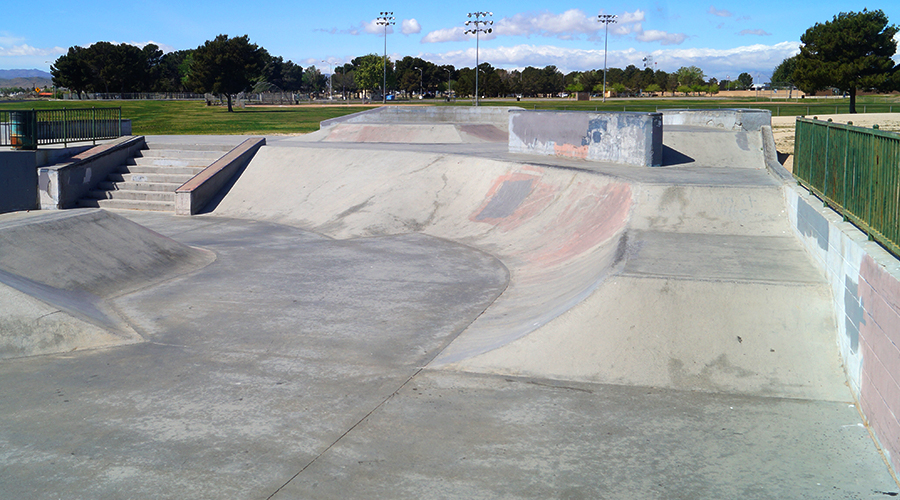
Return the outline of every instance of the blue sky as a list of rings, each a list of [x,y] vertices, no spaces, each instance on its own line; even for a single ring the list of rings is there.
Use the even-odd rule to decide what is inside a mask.
[[[798,51],[800,35],[815,23],[827,21],[840,12],[882,9],[893,24],[900,24],[900,1],[877,5],[851,1],[788,2],[767,0],[698,2],[643,0],[599,4],[578,0],[565,3],[502,0],[478,2],[467,8],[455,2],[366,2],[347,0],[340,2],[271,0],[267,2],[146,0],[141,2],[100,0],[85,2],[46,0],[31,8],[6,9],[0,21],[0,69],[48,69],[55,59],[73,45],[87,46],[98,41],[143,45],[153,42],[166,51],[194,48],[222,33],[232,36],[248,34],[253,43],[305,67],[313,64],[328,74],[331,66],[368,53],[383,54],[385,41],[383,28],[374,23],[381,9],[392,11],[396,23],[387,30],[388,57],[418,56],[438,64],[452,64],[457,67],[475,66],[475,36],[463,34],[468,13],[476,10],[491,11],[494,33],[480,36],[480,60],[507,69],[553,65],[565,71],[603,68],[604,31],[597,14],[615,14],[618,22],[609,26],[608,66],[623,68],[631,63],[641,68],[648,55],[655,68],[671,72],[682,66],[697,65],[709,77],[734,79],[744,71],[765,82],[777,64]]]

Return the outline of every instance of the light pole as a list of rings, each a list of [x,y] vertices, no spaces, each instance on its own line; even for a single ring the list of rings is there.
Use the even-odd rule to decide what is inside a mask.
[[[413,68],[420,71],[420,99],[424,98],[423,85],[423,68],[417,67]]]
[[[446,71],[448,71],[448,85],[447,96],[447,100],[449,103],[451,96],[451,84],[452,70],[450,69],[445,68]]]
[[[320,61],[328,65],[329,65],[330,69],[329,82],[329,100],[333,100],[333,84],[334,68],[333,64],[327,61],[324,60]]]
[[[603,102],[606,101],[607,60],[608,44],[608,25],[611,23],[616,23],[617,15],[601,14],[598,17],[598,21],[604,24],[606,33],[605,33],[604,56],[604,71],[603,94]]]
[[[493,28],[486,28],[483,26],[491,26],[494,22],[491,20],[482,19],[488,16],[492,16],[492,12],[477,12],[473,13],[469,13],[468,16],[470,18],[474,17],[474,20],[465,21],[466,26],[472,25],[474,27],[465,31],[466,34],[476,34],[476,69],[475,102],[475,106],[478,106],[478,95],[479,91],[478,87],[479,45],[479,36],[480,32],[491,33]]]
[[[383,70],[383,89],[382,87],[383,105],[386,101],[386,46],[387,26],[395,24],[393,14],[393,12],[380,12],[380,16],[376,20],[376,24],[380,25],[384,27],[384,47]]]

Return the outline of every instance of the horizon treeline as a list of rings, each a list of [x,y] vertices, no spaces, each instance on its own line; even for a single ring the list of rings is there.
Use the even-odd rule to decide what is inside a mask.
[[[79,95],[86,93],[194,92],[191,83],[194,49],[164,53],[157,45],[149,44],[141,48],[123,43],[98,42],[88,47],[73,46],[52,65],[51,72],[55,86],[69,89]],[[336,95],[346,95],[364,91],[381,90],[384,70],[381,55],[367,54],[341,65],[326,65],[332,73],[330,78],[313,64],[305,68],[291,61],[272,55],[260,47],[264,62],[257,74],[250,75],[251,86],[242,90],[246,92],[285,92],[315,95],[331,92]],[[520,71],[494,68],[486,62],[479,65],[478,89],[483,97],[517,96],[528,97],[550,96],[568,92],[601,93],[603,88],[603,68],[563,73],[554,65],[538,68],[529,66]],[[707,80],[701,69],[694,66],[683,67],[673,73],[630,65],[625,68],[608,68],[606,78],[607,88],[619,95],[635,95],[639,93],[717,93],[719,89],[738,90],[750,88],[754,81],[748,73],[743,73],[734,81]],[[451,90],[458,96],[472,96],[475,92],[475,70],[469,67],[457,68],[451,65],[438,65],[417,57],[407,56],[395,61],[387,60],[387,92],[431,96]]]

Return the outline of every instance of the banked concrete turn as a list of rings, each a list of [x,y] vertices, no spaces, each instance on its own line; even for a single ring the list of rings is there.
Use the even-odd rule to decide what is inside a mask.
[[[766,171],[758,141],[744,132],[716,131],[679,126],[666,143],[688,162],[655,170],[585,162],[558,162],[561,168],[547,167],[548,161],[501,153],[489,157],[419,150],[347,148],[341,145],[302,147],[309,137],[262,149],[213,214],[288,224],[340,239],[418,232],[463,243],[497,256],[510,270],[509,288],[432,362],[428,368],[784,397],[848,400],[834,339],[834,326],[826,284],[788,229],[780,186]],[[389,125],[368,124],[368,142],[393,142],[399,131]],[[717,133],[738,146],[718,148],[703,139]],[[699,165],[692,159],[718,157],[727,168]],[[332,141],[335,132],[323,131],[318,140]]]

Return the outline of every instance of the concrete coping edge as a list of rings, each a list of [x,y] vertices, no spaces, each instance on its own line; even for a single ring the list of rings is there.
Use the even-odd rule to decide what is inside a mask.
[[[232,149],[220,158],[211,164],[202,171],[177,188],[175,193],[180,193],[191,192],[198,188],[204,183],[216,176],[220,172],[228,168],[233,163],[239,160],[246,153],[252,150],[253,154],[260,147],[266,144],[265,137],[255,137],[247,139]]]
[[[96,160],[99,158],[112,154],[123,149],[139,146],[145,145],[145,136],[123,136],[113,141],[96,146],[72,156],[71,161],[40,167],[41,169],[52,170],[63,170],[80,166]]]

